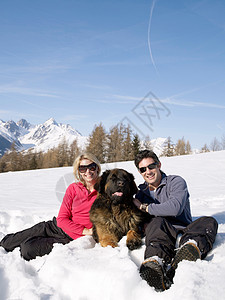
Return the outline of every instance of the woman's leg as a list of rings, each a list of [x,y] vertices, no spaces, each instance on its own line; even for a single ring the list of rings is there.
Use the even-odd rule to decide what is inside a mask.
[[[0,243],[0,247],[1,246],[7,251],[12,251],[17,247],[29,240],[33,241],[34,242],[36,237],[37,239],[37,246],[35,241],[34,248],[38,249],[38,240],[41,240],[41,238],[52,238],[54,239],[49,239],[48,244],[47,246],[46,244],[46,250],[43,250],[44,252],[51,248],[52,249],[50,245],[57,242],[58,241],[64,243],[64,239],[66,241],[72,241],[72,238],[65,234],[63,230],[57,226],[57,222],[55,216],[52,221],[42,222],[37,224],[32,227],[19,232],[13,234],[9,234],[4,237]],[[24,249],[24,253],[26,252]]]
[[[42,236],[42,237],[46,236],[46,222],[42,222],[35,225],[30,228],[20,231],[16,233],[8,234],[1,240],[0,245],[1,246],[7,251],[12,251],[17,247],[19,247],[21,243],[32,237]]]
[[[43,256],[50,253],[52,251],[54,243],[58,243],[65,244],[69,243],[71,240],[67,237],[56,238],[52,237],[33,237],[29,239],[22,243],[21,242],[20,249],[21,255],[24,259],[28,261],[32,259],[34,259],[38,256]]]

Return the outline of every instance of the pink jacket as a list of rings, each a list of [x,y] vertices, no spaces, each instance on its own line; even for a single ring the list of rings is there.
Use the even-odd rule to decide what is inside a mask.
[[[89,229],[93,226],[89,218],[89,212],[92,205],[97,196],[97,191],[93,191],[89,194],[85,186],[80,182],[76,183],[72,183],[67,189],[62,202],[57,219],[57,225],[68,235],[73,239],[76,239],[84,235],[82,233],[85,227]]]

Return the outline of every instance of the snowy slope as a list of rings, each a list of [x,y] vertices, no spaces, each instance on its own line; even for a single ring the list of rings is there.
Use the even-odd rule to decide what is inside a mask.
[[[67,245],[56,245],[50,255],[28,262],[20,258],[20,254],[18,248],[8,254],[0,247],[0,300],[16,299],[31,300],[35,299],[72,300],[134,300],[165,299],[170,300],[179,299],[186,300],[225,299],[225,287],[224,283],[225,273],[225,170],[225,151],[211,153],[167,158],[161,158],[162,168],[167,174],[178,174],[186,178],[191,196],[191,205],[194,218],[204,215],[214,216],[219,221],[219,229],[214,247],[205,260],[194,262],[181,262],[175,276],[174,285],[168,290],[162,293],[157,293],[140,278],[138,269],[143,258],[144,244],[141,249],[130,252],[125,245],[124,237],[117,248],[102,248],[89,237],[84,237],[74,241]],[[0,238],[7,233],[18,231],[44,220],[48,220],[57,215],[64,190],[72,179],[72,167],[7,173],[0,174],[0,184],[1,188],[0,201]],[[105,165],[103,168],[121,167],[133,173],[137,184],[141,183],[142,179],[135,168],[133,162],[122,162]]]

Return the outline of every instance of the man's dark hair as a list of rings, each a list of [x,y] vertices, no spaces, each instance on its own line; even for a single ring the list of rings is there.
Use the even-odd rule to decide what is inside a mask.
[[[139,169],[139,163],[145,158],[152,158],[156,163],[160,163],[160,161],[156,154],[153,151],[149,150],[143,150],[139,152],[136,156],[134,162],[136,167]]]

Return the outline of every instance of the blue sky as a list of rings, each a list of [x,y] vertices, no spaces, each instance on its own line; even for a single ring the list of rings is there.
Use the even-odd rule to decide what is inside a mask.
[[[51,117],[55,118],[57,122],[70,124],[84,135],[90,134],[96,124],[102,122],[106,130],[120,122],[128,123],[142,138],[148,136],[152,138],[170,136],[174,142],[183,137],[191,143],[192,148],[201,148],[205,143],[210,144],[214,137],[221,138],[225,131],[225,1],[159,0],[152,1],[142,0],[137,1],[119,0],[112,1],[42,0],[35,1],[25,0],[9,0],[0,2],[0,119],[16,121],[23,118],[34,124],[42,123]]]

